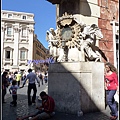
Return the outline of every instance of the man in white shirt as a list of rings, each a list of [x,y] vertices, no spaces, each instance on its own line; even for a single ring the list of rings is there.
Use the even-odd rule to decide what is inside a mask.
[[[32,73],[32,69],[29,69],[28,72],[29,73],[26,78],[24,82],[23,83],[23,88],[25,84],[28,79],[28,92],[27,90],[28,98],[28,105],[32,105],[32,103],[35,103],[37,90],[35,82],[37,79],[38,87],[40,87],[40,83],[39,79],[38,79],[36,74],[33,72]],[[31,98],[31,91],[33,88],[33,92],[32,101]]]

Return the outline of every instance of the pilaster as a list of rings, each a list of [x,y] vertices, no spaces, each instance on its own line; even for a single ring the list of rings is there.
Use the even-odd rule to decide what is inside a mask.
[[[13,55],[14,53],[13,58],[13,66],[14,66],[18,67],[18,63],[19,53],[19,41],[18,43],[19,39],[19,24],[15,24],[14,29],[14,50]]]
[[[33,58],[33,37],[34,29],[33,28],[29,28],[28,31],[29,35],[28,33],[29,39],[28,43],[29,41],[29,47],[28,56],[28,60],[32,60]],[[31,68],[33,65],[34,64],[31,64]]]
[[[3,49],[4,47],[4,43],[5,31],[6,30],[5,26],[2,26],[1,29],[1,58],[3,58],[4,53]],[[1,59],[1,70],[2,68],[1,72],[3,69],[3,59]]]

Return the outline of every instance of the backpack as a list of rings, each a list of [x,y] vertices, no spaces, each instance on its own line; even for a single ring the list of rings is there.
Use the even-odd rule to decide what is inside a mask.
[[[42,74],[41,75],[40,73],[39,78],[42,79]]]
[[[16,94],[17,93],[15,87],[12,92],[15,96]]]

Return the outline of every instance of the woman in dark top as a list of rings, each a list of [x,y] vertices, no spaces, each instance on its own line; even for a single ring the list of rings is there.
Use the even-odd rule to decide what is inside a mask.
[[[9,83],[7,79],[8,72],[4,71],[6,72],[3,72],[2,77],[2,103],[5,103],[5,97],[7,90],[8,85],[9,87]]]

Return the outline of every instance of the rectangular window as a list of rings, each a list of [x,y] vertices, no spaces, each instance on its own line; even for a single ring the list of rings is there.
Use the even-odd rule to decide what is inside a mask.
[[[27,32],[26,33],[26,29],[22,29],[22,36],[26,36]]]
[[[26,16],[22,16],[22,19],[26,19]]]
[[[11,18],[12,16],[12,14],[8,14],[8,18]]]
[[[20,58],[21,60],[25,60],[25,51],[20,51]]]
[[[12,28],[11,27],[7,27],[7,35],[11,35],[12,33]]]
[[[6,50],[5,54],[5,58],[8,59],[10,59],[10,51]]]

